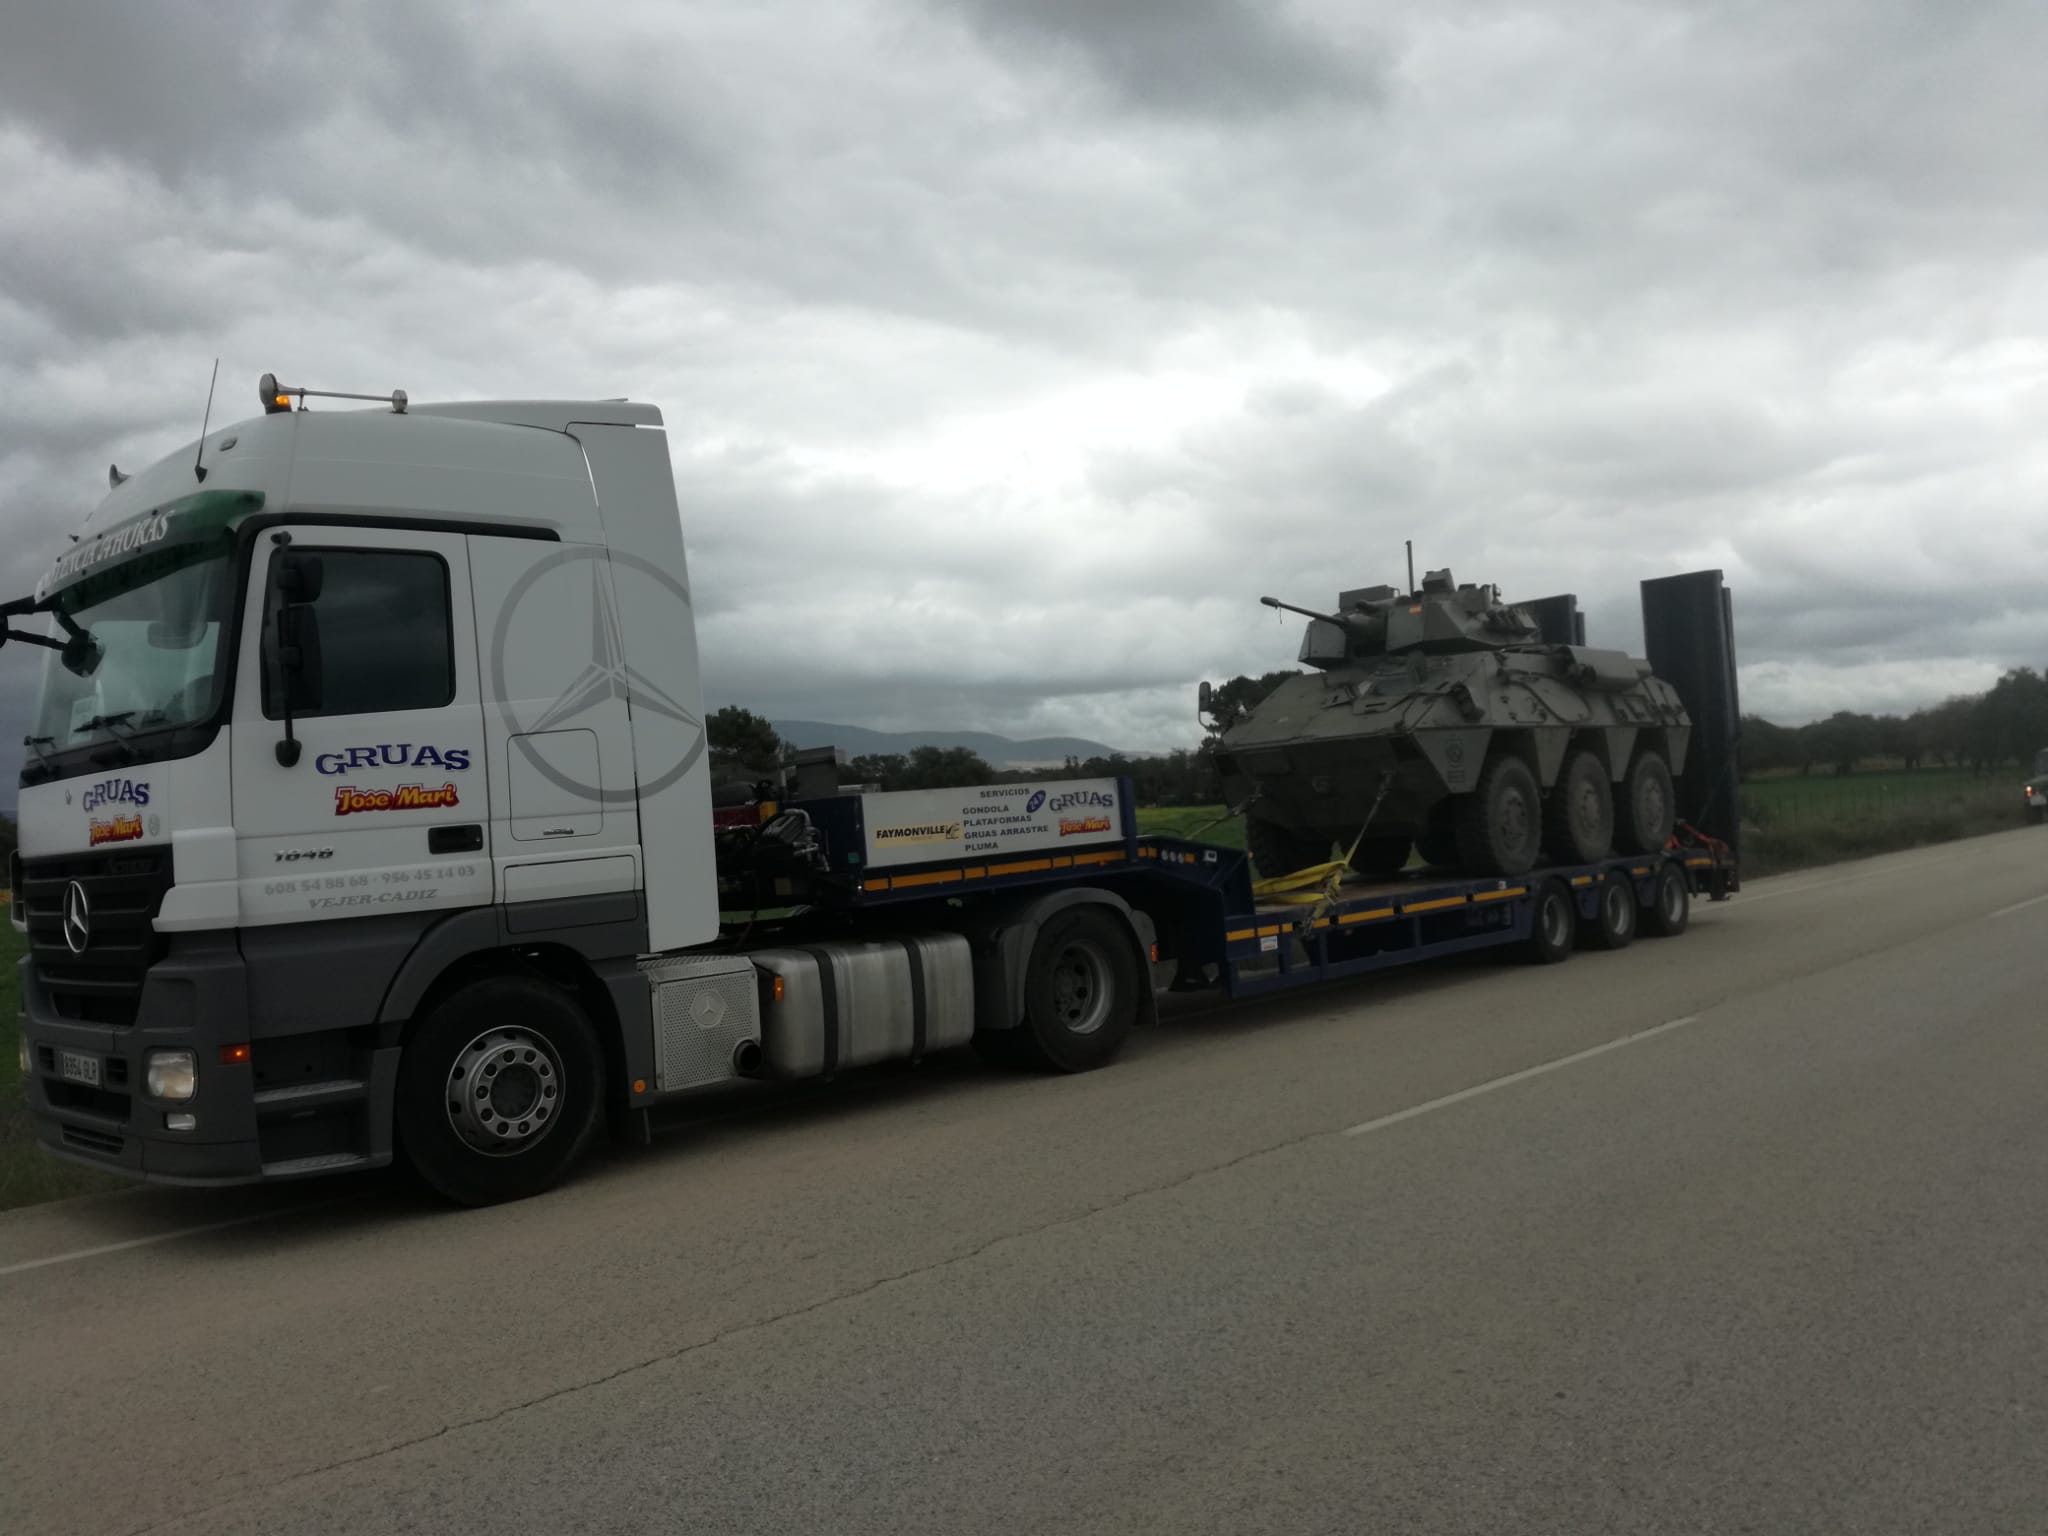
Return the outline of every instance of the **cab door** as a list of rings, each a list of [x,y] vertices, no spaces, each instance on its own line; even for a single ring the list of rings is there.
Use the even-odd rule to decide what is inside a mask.
[[[461,535],[385,528],[310,526],[266,530],[254,553],[238,663],[232,737],[233,796],[242,920],[254,924],[445,911],[488,904],[493,898],[484,733],[466,541]],[[305,676],[291,689],[278,653],[281,635]]]

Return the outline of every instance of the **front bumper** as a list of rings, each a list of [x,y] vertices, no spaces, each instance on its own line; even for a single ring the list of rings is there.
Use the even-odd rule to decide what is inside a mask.
[[[17,1022],[30,1059],[24,1086],[36,1134],[47,1150],[66,1160],[149,1182],[184,1185],[232,1185],[381,1165],[391,1160],[390,1112],[398,1051],[351,1039],[304,1037],[252,1041],[243,964],[231,935],[195,935],[150,970],[133,1024],[114,1027],[59,1017],[29,958],[20,963],[22,1007]],[[147,1094],[147,1056],[164,1049],[192,1050],[198,1063],[197,1092],[187,1101],[162,1101]],[[98,1062],[98,1086],[73,1082],[60,1071],[66,1051]],[[223,1046],[248,1045],[247,1060],[224,1062]],[[171,1130],[170,1115],[191,1115],[193,1130]]]

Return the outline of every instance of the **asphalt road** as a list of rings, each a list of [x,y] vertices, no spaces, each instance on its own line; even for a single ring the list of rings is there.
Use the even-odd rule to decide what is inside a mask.
[[[678,1128],[539,1202],[451,1215],[376,1182],[228,1195],[124,1194],[0,1216],[0,1527],[10,1532],[862,1532],[2048,1532],[2048,834],[2020,832],[1760,883],[1679,938],[1540,970],[1470,962],[1245,1008],[1186,1010],[1103,1073],[1062,1080],[1001,1077],[968,1058],[882,1072]]]

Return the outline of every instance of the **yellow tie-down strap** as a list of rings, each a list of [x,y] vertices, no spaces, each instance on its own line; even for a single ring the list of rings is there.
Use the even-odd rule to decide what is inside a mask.
[[[1289,905],[1312,905],[1334,894],[1348,867],[1347,861],[1334,861],[1309,867],[1289,874],[1255,882],[1252,888],[1255,899],[1264,902]]]

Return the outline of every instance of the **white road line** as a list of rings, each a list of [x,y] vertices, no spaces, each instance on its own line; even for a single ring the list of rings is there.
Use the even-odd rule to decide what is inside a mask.
[[[332,1206],[361,1196],[350,1196],[344,1198],[256,1213],[230,1219],[16,1263],[0,1267],[0,1278],[48,1267],[87,1259]]]
[[[1590,1059],[1652,1038],[1697,1022],[1700,1015],[1689,1015],[1526,1069],[1345,1129],[1341,1134],[1349,1137],[1362,1136]]]
[[[2048,892],[2012,904],[1997,910],[1989,915],[1993,918],[2002,917],[2048,901]]]

